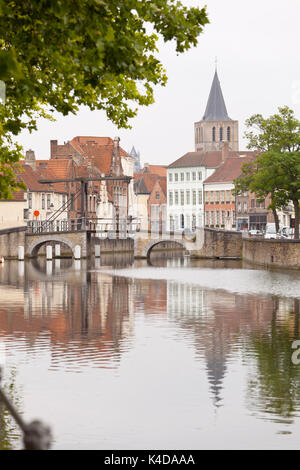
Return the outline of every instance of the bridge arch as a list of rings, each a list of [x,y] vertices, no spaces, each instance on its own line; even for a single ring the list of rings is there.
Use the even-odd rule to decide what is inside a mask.
[[[144,247],[142,253],[142,257],[147,258],[149,258],[152,249],[159,244],[165,243],[169,243],[171,242],[181,246],[184,250],[188,251],[186,245],[185,241],[181,239],[180,240],[174,239],[153,239],[155,240],[150,240]]]
[[[44,245],[51,242],[55,242],[59,244],[64,244],[69,247],[72,252],[72,253],[74,257],[75,251],[75,246],[73,242],[67,238],[66,237],[51,235],[47,235],[43,236],[38,237],[30,243],[27,249],[27,255],[30,256],[36,256],[40,248]]]

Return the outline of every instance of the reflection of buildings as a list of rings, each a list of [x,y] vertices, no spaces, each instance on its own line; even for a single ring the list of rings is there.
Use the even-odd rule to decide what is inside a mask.
[[[97,272],[83,271],[86,279],[82,280],[82,272],[77,272],[70,270],[68,280],[51,279],[35,281],[26,279],[29,269],[25,269],[25,278],[24,285],[20,289],[10,286],[1,285],[1,290],[8,293],[7,302],[3,301],[5,296],[1,296],[0,313],[0,333],[2,337],[9,335],[24,336],[25,340],[33,347],[35,342],[48,340],[50,344],[53,367],[58,367],[65,362],[69,365],[79,365],[85,361],[102,364],[107,367],[119,362],[121,353],[128,347],[128,340],[132,334],[133,306],[132,290],[131,285],[126,279],[114,277]],[[16,268],[17,263],[8,263],[1,269],[0,282],[9,277],[8,271]],[[11,300],[12,296],[20,299],[13,306]]]
[[[204,290],[199,286],[173,281],[167,281],[167,306],[168,318],[192,334],[197,355],[205,360],[212,398],[215,406],[219,406],[222,399],[221,393],[223,388],[223,383],[228,367],[228,362],[238,347],[243,344],[242,338],[247,338],[253,331],[268,331],[276,310],[276,318],[280,321],[288,317],[293,308],[293,300],[268,297],[263,297],[240,295],[224,291]]]

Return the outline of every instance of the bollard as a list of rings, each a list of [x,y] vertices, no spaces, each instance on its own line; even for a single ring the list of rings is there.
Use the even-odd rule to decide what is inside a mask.
[[[98,258],[100,257],[100,245],[95,245],[95,257]]]
[[[81,247],[78,245],[75,246],[74,254],[74,258],[78,260],[79,259],[81,258]]]
[[[46,259],[48,260],[52,260],[52,246],[48,245],[47,244],[46,251]]]
[[[24,246],[18,246],[18,259],[19,261],[23,261],[24,259]]]
[[[60,244],[55,244],[55,257],[60,257],[61,252],[61,248]]]

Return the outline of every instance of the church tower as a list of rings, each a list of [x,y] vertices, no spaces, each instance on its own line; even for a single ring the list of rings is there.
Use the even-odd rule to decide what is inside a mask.
[[[238,122],[231,119],[228,115],[219,80],[216,69],[212,84],[205,112],[202,120],[194,124],[195,136],[195,151],[208,151],[221,150],[224,142],[227,141],[229,145],[229,149],[233,151],[239,151]]]

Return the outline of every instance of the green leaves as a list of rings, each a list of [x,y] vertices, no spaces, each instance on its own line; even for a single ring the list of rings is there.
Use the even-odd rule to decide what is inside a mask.
[[[10,144],[10,138],[26,128],[30,131],[36,128],[36,120],[43,114],[42,107],[50,105],[52,110],[64,114],[75,113],[82,104],[94,109],[104,110],[110,120],[120,127],[129,127],[129,120],[136,115],[138,105],[148,105],[154,102],[154,85],[165,85],[167,78],[162,65],[156,57],[159,35],[166,41],[175,40],[177,52],[182,52],[197,44],[198,38],[208,20],[205,8],[187,8],[178,1],[170,0],[63,0],[29,0],[22,2],[0,0],[0,77],[6,84],[6,108],[0,107],[0,121],[2,125],[0,135],[0,146]],[[6,175],[10,185],[12,181],[5,171],[0,156],[0,172],[3,176],[0,185],[0,199],[6,192],[4,180]],[[11,156],[12,162],[15,157],[13,149]]]
[[[257,157],[255,161],[243,166],[242,171],[242,176],[235,181],[235,192],[238,194],[244,191],[249,191],[255,194],[258,199],[264,199],[269,193],[271,196],[271,203],[269,208],[275,210],[284,208],[291,200],[293,202],[295,211],[295,238],[299,238],[299,219],[298,214],[299,210],[300,190],[300,121],[295,118],[293,111],[286,106],[278,108],[278,113],[265,119],[259,114],[250,117],[246,122],[247,127],[251,130],[245,133],[249,140],[248,148],[256,148],[261,152]]]

